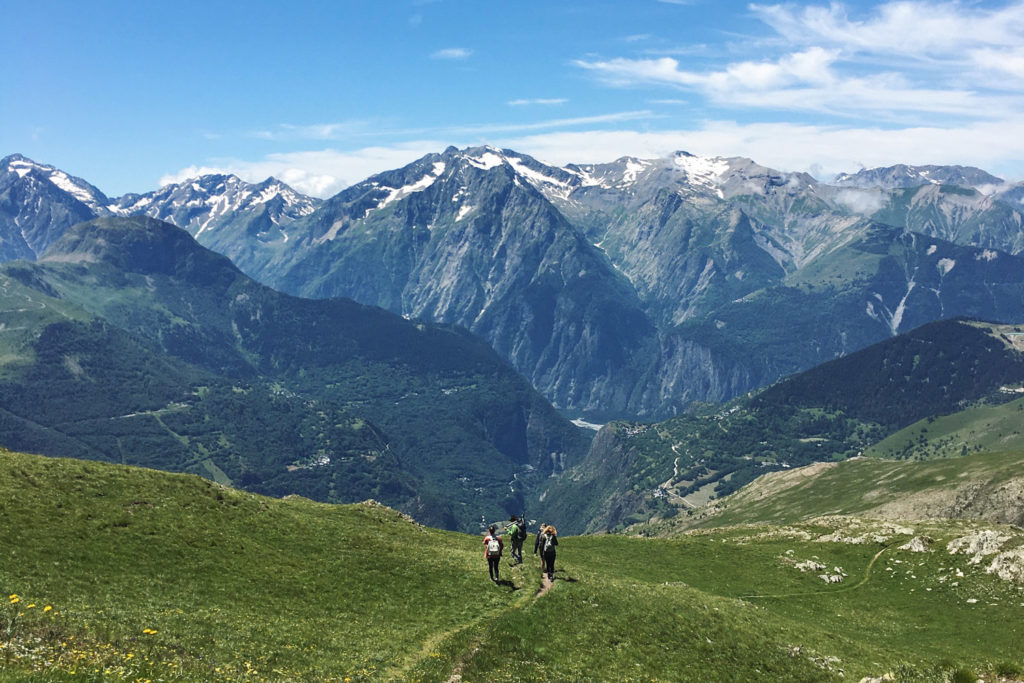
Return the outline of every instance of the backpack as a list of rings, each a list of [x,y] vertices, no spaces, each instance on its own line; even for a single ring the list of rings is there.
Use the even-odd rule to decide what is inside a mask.
[[[500,556],[501,549],[501,545],[499,540],[497,536],[491,536],[488,541],[487,546],[487,555],[490,557],[496,557]]]
[[[549,552],[553,552],[555,548],[554,540],[555,536],[551,534],[545,534],[545,537],[543,547],[543,552],[547,553]]]
[[[524,524],[519,524],[516,529],[515,536],[516,540],[520,542],[525,541],[527,534],[526,528]]]

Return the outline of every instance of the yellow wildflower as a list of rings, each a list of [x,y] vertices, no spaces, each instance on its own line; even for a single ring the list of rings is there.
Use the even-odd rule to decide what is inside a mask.
[[[52,606],[48,605],[46,605],[43,610],[44,614],[45,613],[53,610]]]
[[[10,604],[16,604],[20,602],[20,598],[15,594],[10,596]]]
[[[30,603],[32,604],[27,605],[26,609],[31,609],[36,607],[36,604],[34,603]]]

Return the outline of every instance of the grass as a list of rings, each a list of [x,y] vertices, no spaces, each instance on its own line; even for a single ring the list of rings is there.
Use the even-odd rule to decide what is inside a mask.
[[[643,533],[660,534],[670,529],[703,528],[758,523],[789,524],[825,515],[850,515],[913,518],[955,506],[958,492],[971,484],[995,491],[1001,483],[1024,477],[1024,458],[1019,451],[1011,451],[925,461],[898,461],[864,458],[772,473],[763,477],[721,501],[713,508],[640,527]],[[990,512],[996,517],[1017,510],[1012,506],[1004,511],[994,505]]]
[[[907,680],[947,680],[956,669],[987,674],[1020,670],[1024,593],[959,556],[894,550],[908,534],[895,532],[887,543],[854,544],[819,540],[820,536],[858,523],[820,521],[795,527],[740,527],[697,532],[670,539],[600,536],[562,538],[554,588],[542,596],[533,556],[516,569],[503,566],[503,584],[488,581],[480,537],[420,527],[392,511],[373,504],[331,506],[293,497],[279,501],[229,489],[197,477],[91,462],[52,459],[0,452],[0,614],[0,680],[216,680],[447,681],[455,673],[464,681],[854,680],[891,671]],[[831,585],[793,566],[812,557],[849,574],[843,584]],[[940,540],[962,528],[934,525],[920,531]],[[958,570],[965,576],[956,587],[949,578]]]
[[[1021,424],[1024,413],[1024,399],[1018,399],[1010,402],[995,406],[987,405],[971,408],[951,415],[921,420],[893,434],[865,451],[866,455],[877,457],[896,457],[918,459],[957,457],[968,453],[1013,450],[1024,450],[1024,435],[1021,431]]]

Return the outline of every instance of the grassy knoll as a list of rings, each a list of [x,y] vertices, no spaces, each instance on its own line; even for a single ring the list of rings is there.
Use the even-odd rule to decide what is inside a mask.
[[[892,458],[923,459],[941,457],[956,457],[970,453],[1009,450],[1024,450],[1024,435],[1021,431],[1021,424],[1024,413],[1024,399],[1018,399],[1005,404],[977,406],[949,415],[921,420],[900,430],[866,450],[865,455]]]
[[[823,463],[768,474],[711,506],[667,520],[637,527],[639,532],[661,535],[666,531],[757,523],[788,524],[825,515],[851,515],[895,519],[944,518],[969,518],[1019,524],[1023,514],[1013,490],[1024,483],[1024,454],[1014,451],[923,461],[897,461],[872,458],[859,458],[839,463]]]
[[[0,680],[334,680],[468,681],[853,680],[890,671],[909,680],[942,679],[958,668],[978,674],[1015,669],[1020,650],[1024,591],[970,563],[968,556],[895,550],[912,532],[900,527],[861,545],[825,538],[851,522],[823,522],[796,527],[746,527],[698,532],[671,539],[598,536],[563,538],[554,588],[540,598],[532,556],[524,567],[505,568],[503,585],[488,581],[479,537],[419,527],[388,509],[372,505],[329,506],[298,498],[275,500],[225,488],[197,477],[89,462],[0,453]],[[813,558],[848,575],[841,584],[828,584],[795,565]],[[964,529],[934,525],[923,531],[938,543]]]

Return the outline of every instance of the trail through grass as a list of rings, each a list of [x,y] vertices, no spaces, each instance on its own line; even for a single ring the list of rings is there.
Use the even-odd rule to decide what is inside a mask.
[[[966,556],[898,550],[910,530],[891,531],[886,541],[855,544],[822,539],[874,529],[846,519],[791,527],[758,526],[696,532],[670,540],[611,536],[562,538],[555,580],[550,589],[533,562],[502,570],[503,584],[490,583],[479,537],[424,528],[378,505],[329,506],[298,498],[275,500],[235,491],[196,477],[102,464],[0,453],[0,589],[13,599],[0,600],[0,681],[221,681],[554,681],[807,681],[854,680],[891,671],[950,672],[939,664],[955,652],[954,666],[983,671],[1019,666],[1024,618],[1024,588],[991,576]],[[813,558],[860,581],[830,586],[795,566]],[[937,548],[964,529],[937,525],[914,531],[932,537]]]
[[[870,579],[872,569],[875,563],[889,547],[888,546],[876,553],[868,564],[865,570],[864,575],[858,583],[840,588],[826,589],[813,591],[779,594],[749,595],[738,596],[743,599],[776,598],[786,598],[828,594],[833,594],[855,590],[865,585]]]

